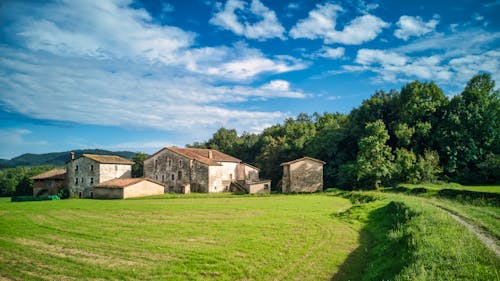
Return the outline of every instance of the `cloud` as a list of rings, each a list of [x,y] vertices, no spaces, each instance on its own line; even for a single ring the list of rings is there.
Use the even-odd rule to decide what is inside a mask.
[[[341,31],[336,30],[337,13],[343,11],[342,7],[338,5],[330,3],[322,4],[318,4],[315,9],[310,11],[307,18],[300,20],[289,32],[290,36],[295,39],[301,38],[310,39],[321,39],[327,44],[339,43],[349,45],[358,45],[375,39],[381,31],[390,25],[374,15],[367,14],[354,18],[351,22],[347,23]]]
[[[314,54],[314,57],[321,57],[331,59],[338,59],[343,57],[345,52],[345,48],[342,47],[332,48],[324,46],[319,51]]]
[[[418,16],[416,17],[404,15],[399,18],[399,20],[397,23],[398,29],[395,30],[394,35],[398,38],[407,41],[410,37],[414,36],[418,37],[431,32],[435,30],[436,27],[439,22],[439,18],[436,14],[432,19],[427,22],[423,21],[423,19]]]
[[[13,157],[15,154],[14,150],[18,152],[19,148],[24,148],[28,146],[36,146],[36,147],[48,145],[48,142],[43,140],[36,140],[38,141],[29,140],[29,135],[33,133],[29,130],[22,128],[0,128],[0,145],[2,148],[0,151],[0,159],[5,159]]]
[[[275,12],[269,9],[258,0],[252,0],[249,8],[246,2],[239,0],[228,0],[222,8],[210,19],[210,23],[226,30],[229,30],[238,35],[251,39],[256,39],[260,41],[264,41],[268,39],[275,38],[285,39],[284,34],[285,30],[277,18]],[[252,23],[247,18],[255,17],[259,20]],[[244,14],[242,17],[238,15],[237,11]],[[244,16],[249,13],[248,17]]]
[[[196,47],[196,34],[171,26],[161,26],[153,22],[150,15],[143,9],[132,8],[128,0],[102,1],[97,2],[79,1],[64,1],[26,4],[14,1],[3,4],[0,15],[6,22],[0,29],[0,103],[3,110],[22,114],[33,119],[66,121],[82,124],[115,126],[125,128],[145,128],[185,134],[187,129],[204,137],[221,126],[230,126],[253,132],[265,125],[278,122],[289,115],[278,110],[270,111],[255,109],[245,109],[240,103],[255,100],[283,98],[304,98],[310,96],[283,80],[274,80],[256,83],[252,80],[260,75],[282,73],[306,68],[308,64],[289,56],[267,56],[260,51],[240,42],[232,46]],[[259,2],[253,5],[255,11],[259,9]]]

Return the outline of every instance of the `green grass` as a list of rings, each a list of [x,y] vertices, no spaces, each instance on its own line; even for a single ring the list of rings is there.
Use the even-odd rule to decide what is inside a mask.
[[[209,196],[195,195],[180,199],[104,200],[72,200],[12,203],[2,199],[0,203],[0,277],[18,280],[78,280],[85,279],[166,280],[328,280],[338,271],[349,254],[360,245],[358,228],[331,215],[349,208],[351,204],[348,199],[318,194],[288,196]]]
[[[468,215],[470,220],[495,233],[498,229],[498,207],[483,207],[460,204],[454,201],[435,198],[408,196],[404,194],[373,192],[343,192],[339,190],[321,194],[246,196],[226,194],[209,195],[205,194],[177,195],[170,194],[143,199],[123,200],[71,200],[11,203],[7,198],[0,199],[0,279],[31,280],[295,280],[499,280],[500,260],[472,234],[436,205],[442,205]]]
[[[425,188],[429,190],[436,190],[436,191],[444,189],[465,190],[471,191],[482,192],[496,193],[500,193],[500,185],[462,185],[458,183],[441,183],[437,184],[400,184],[400,186],[410,189],[421,188]]]
[[[361,222],[361,249],[353,253],[359,257],[352,260],[364,260],[363,273],[352,280],[500,280],[499,275],[500,261],[493,252],[480,243],[477,237],[455,221],[446,213],[432,204],[429,199],[398,194],[387,194],[383,197],[377,192],[361,192],[359,197],[350,195],[351,198],[373,196],[380,199],[375,201],[366,200],[338,216],[348,221]]]

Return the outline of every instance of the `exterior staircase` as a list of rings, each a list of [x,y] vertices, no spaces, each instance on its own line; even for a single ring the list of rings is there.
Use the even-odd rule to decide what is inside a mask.
[[[248,193],[248,191],[246,187],[240,183],[236,181],[232,181],[230,186],[230,190],[233,192],[241,192]]]

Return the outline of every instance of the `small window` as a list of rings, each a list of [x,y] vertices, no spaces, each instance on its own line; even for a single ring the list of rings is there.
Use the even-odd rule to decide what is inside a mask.
[[[77,164],[75,167],[75,172],[78,171],[79,166]]]
[[[183,164],[182,160],[179,160],[179,167],[182,168]]]
[[[269,189],[269,184],[264,184],[264,189]]]
[[[165,181],[164,176],[163,174],[162,176],[162,182],[164,182]]]
[[[82,192],[79,192],[79,198],[82,198]]]
[[[172,181],[176,180],[175,179],[175,175],[173,173],[171,176]]]
[[[94,183],[94,179],[92,176],[90,179],[90,184],[93,184]]]
[[[177,176],[178,180],[180,180],[182,179],[182,171],[178,171],[178,178]]]
[[[78,183],[78,178],[75,178],[75,185],[79,184]]]
[[[90,165],[90,171],[93,171],[94,170],[94,166],[92,165]]]
[[[82,176],[81,181],[81,183],[84,183],[84,178]]]
[[[90,192],[90,198],[93,198],[93,192]]]
[[[158,159],[155,159],[155,169],[158,165]]]
[[[171,159],[169,159],[168,162],[168,166],[171,167]]]

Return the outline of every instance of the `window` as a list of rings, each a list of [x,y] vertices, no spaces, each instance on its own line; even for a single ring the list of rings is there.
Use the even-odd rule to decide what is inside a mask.
[[[269,184],[264,184],[264,189],[269,189]]]
[[[164,176],[163,174],[162,176],[162,182],[164,182],[165,181]]]
[[[90,192],[90,198],[93,198],[93,192]]]
[[[178,178],[177,176],[178,180],[180,180],[182,179],[182,171],[178,171]]]
[[[92,176],[90,179],[90,184],[93,184],[94,183],[94,179]]]
[[[94,167],[93,165],[90,165],[90,171],[93,171]]]
[[[79,198],[82,198],[82,192],[79,192]]]
[[[155,159],[155,169],[158,165],[158,159]]]
[[[181,168],[182,168],[183,164],[182,160],[179,160],[179,165],[177,165]]]
[[[171,167],[171,159],[169,159],[168,162],[168,166]]]
[[[84,183],[84,178],[82,176],[81,181],[81,183]]]
[[[175,179],[175,175],[173,173],[171,176],[172,181],[176,180]]]
[[[77,164],[75,167],[75,172],[78,171],[78,167],[79,168]]]
[[[75,185],[79,184],[78,183],[78,178],[75,178]]]

